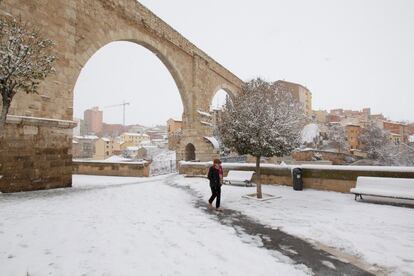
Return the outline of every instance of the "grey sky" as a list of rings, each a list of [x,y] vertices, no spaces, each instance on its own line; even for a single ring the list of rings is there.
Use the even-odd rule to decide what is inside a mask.
[[[259,75],[269,80],[283,79],[303,84],[313,92],[313,109],[354,108],[372,107],[373,112],[381,112],[392,119],[414,121],[414,91],[413,87],[414,71],[414,0],[340,0],[258,0],[254,1],[220,0],[199,1],[191,0],[142,0],[141,2],[204,51],[241,78],[245,80]],[[149,124],[163,122],[170,117],[179,117],[182,111],[179,95],[173,80],[168,72],[155,56],[135,44],[103,48],[85,67],[76,87],[75,104],[75,113],[78,117],[81,110],[92,105],[107,105],[128,100],[134,105],[128,110],[129,120]],[[104,112],[107,121],[121,122],[121,109]],[[125,76],[122,80],[116,75]],[[117,99],[110,98],[115,94]]]

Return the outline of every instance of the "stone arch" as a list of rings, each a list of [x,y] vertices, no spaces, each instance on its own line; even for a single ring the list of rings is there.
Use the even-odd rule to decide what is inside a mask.
[[[243,81],[201,50],[136,0],[99,0],[69,1],[65,0],[37,1],[35,6],[31,1],[2,0],[2,9],[12,15],[21,17],[22,21],[40,27],[44,36],[56,43],[55,51],[58,59],[55,65],[56,73],[49,76],[40,86],[38,94],[28,95],[21,93],[14,98],[9,114],[17,117],[7,123],[8,133],[5,141],[14,141],[16,133],[27,133],[23,136],[29,142],[16,144],[13,149],[7,148],[8,156],[0,155],[0,164],[4,160],[20,160],[23,152],[27,160],[34,165],[27,169],[27,174],[21,174],[21,169],[17,166],[0,169],[1,175],[9,175],[0,179],[0,188],[5,186],[10,191],[56,188],[70,186],[72,168],[70,152],[72,148],[72,128],[76,125],[73,121],[73,93],[76,82],[83,67],[93,54],[108,43],[118,41],[129,41],[141,45],[157,55],[172,75],[180,94],[183,105],[183,132],[177,159],[185,159],[185,145],[191,143],[196,149],[197,160],[206,161],[216,156],[209,145],[205,143],[203,137],[210,137],[212,132],[211,127],[202,123],[198,110],[207,111],[214,93],[220,89],[228,91],[233,98],[243,85]],[[43,153],[60,162],[49,162],[47,166],[38,167],[39,161],[44,159]],[[13,186],[8,184],[17,181],[20,186]],[[0,145],[0,151],[6,149]]]
[[[191,109],[190,105],[191,101],[190,100],[188,91],[185,85],[186,82],[181,73],[176,67],[175,62],[168,58],[166,54],[164,54],[160,46],[155,43],[152,43],[139,38],[135,38],[130,32],[115,31],[110,32],[99,41],[95,41],[87,46],[87,50],[81,54],[76,55],[76,61],[78,65],[78,69],[75,75],[76,76],[72,85],[73,90],[74,89],[76,82],[79,77],[81,73],[82,69],[94,54],[100,49],[109,44],[113,42],[122,41],[134,43],[138,46],[143,47],[153,53],[164,65],[168,70],[174,80],[180,95],[181,100],[183,105],[183,113],[187,114],[189,109]]]
[[[196,160],[196,156],[195,152],[196,152],[195,146],[191,143],[188,143],[185,148],[185,161],[192,161]]]
[[[225,83],[219,84],[221,85],[216,86],[212,93],[210,97],[210,103],[211,103],[215,95],[221,90],[225,91],[230,97],[232,99],[233,99],[237,96],[238,92],[239,91],[229,85]]]

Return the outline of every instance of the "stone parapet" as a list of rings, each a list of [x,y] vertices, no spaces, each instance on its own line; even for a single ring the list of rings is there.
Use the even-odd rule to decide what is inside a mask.
[[[137,163],[109,163],[105,162],[83,161],[73,161],[73,174],[89,175],[112,176],[135,177],[149,177],[149,173],[150,169],[149,163],[145,162]]]
[[[333,191],[338,192],[348,193],[350,189],[355,187],[358,176],[378,177],[401,178],[414,178],[414,168],[384,167],[361,167],[318,165],[281,166],[275,165],[264,164],[261,168],[261,182],[265,184],[285,185],[292,186],[292,181],[291,170],[298,167],[303,170],[302,177],[303,175],[304,188]],[[179,173],[188,176],[206,176],[209,168],[212,164],[211,162],[179,162]],[[247,163],[222,163],[225,177],[229,170],[255,171],[255,164]],[[253,176],[253,183],[255,180],[255,176]]]

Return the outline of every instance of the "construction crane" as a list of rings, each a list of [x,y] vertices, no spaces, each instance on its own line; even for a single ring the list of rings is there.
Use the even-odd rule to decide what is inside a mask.
[[[104,107],[105,108],[110,108],[122,106],[123,108],[123,126],[125,126],[125,110],[127,105],[130,105],[130,103],[123,101],[124,102],[120,104],[112,105]]]

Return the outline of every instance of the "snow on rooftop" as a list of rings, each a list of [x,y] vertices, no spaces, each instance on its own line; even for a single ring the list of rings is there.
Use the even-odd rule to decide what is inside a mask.
[[[146,134],[136,133],[123,133],[122,135],[130,136],[141,137],[148,137],[150,136]]]
[[[102,140],[106,142],[110,142],[112,140],[108,138],[101,138]]]
[[[95,135],[86,135],[82,136],[74,136],[74,138],[82,140],[95,140],[99,139],[99,137]]]
[[[129,162],[133,162],[134,160],[129,158],[125,158],[121,156],[112,156],[104,160],[104,162],[115,163]]]

